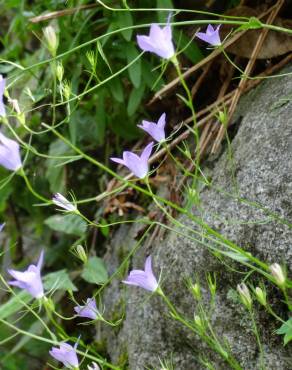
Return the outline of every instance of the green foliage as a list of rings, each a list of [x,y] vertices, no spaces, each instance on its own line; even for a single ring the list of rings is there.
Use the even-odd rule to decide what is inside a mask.
[[[106,250],[104,241],[109,239],[113,228],[108,226],[96,229],[84,219],[88,219],[103,225],[109,223],[106,202],[96,201],[96,197],[110,188],[112,178],[101,166],[110,166],[109,157],[120,156],[124,149],[132,147],[142,135],[136,124],[151,113],[145,105],[155,93],[174,78],[175,69],[172,64],[149,53],[142,53],[136,42],[136,34],[147,34],[150,28],[138,26],[154,22],[166,23],[170,11],[120,11],[120,7],[148,7],[170,9],[178,5],[173,0],[107,1],[106,5],[116,7],[119,11],[111,11],[100,6],[75,11],[71,8],[95,3],[83,0],[51,0],[37,1],[7,0],[1,2],[1,21],[0,40],[3,45],[1,52],[0,73],[6,74],[8,87],[5,101],[7,112],[7,120],[1,119],[1,131],[19,141],[23,160],[25,177],[18,174],[11,175],[0,166],[0,218],[7,223],[4,240],[9,233],[9,239],[2,250],[3,271],[9,261],[17,264],[19,257],[36,255],[44,247],[46,255],[42,273],[45,290],[52,295],[51,304],[58,306],[55,311],[61,314],[53,319],[47,301],[43,301],[39,309],[33,302],[34,316],[25,306],[33,300],[28,293],[15,289],[16,295],[6,295],[0,307],[1,330],[0,366],[8,370],[32,368],[26,359],[37,358],[44,362],[44,358],[48,352],[48,332],[45,327],[48,322],[58,340],[78,337],[82,329],[71,321],[69,325],[62,315],[72,317],[72,311],[64,297],[75,292],[79,302],[93,295],[94,287],[88,284],[103,285],[108,282],[110,267],[105,265],[102,258]],[[186,68],[201,61],[204,56],[190,32],[182,25],[173,27],[173,37],[179,61]],[[84,218],[77,214],[56,213],[56,206],[51,203],[52,195],[57,192],[67,195],[72,192],[79,202],[78,209]],[[57,60],[53,58],[43,41],[43,28],[49,25],[55,28],[59,42]],[[213,252],[223,262],[225,257],[246,266],[250,263],[249,254],[230,249]],[[121,249],[118,258],[121,265],[118,275],[121,279],[130,263],[127,248]],[[284,345],[292,339],[291,318],[276,331],[284,337]],[[189,196],[186,209],[199,205],[199,190],[197,187]],[[263,27],[258,18],[251,18],[249,22],[237,29],[255,29]],[[70,253],[81,242],[87,253],[81,261]],[[50,20],[29,21],[33,17],[56,11],[60,12]],[[14,331],[4,323],[15,324],[25,335],[9,340]],[[193,103],[186,99],[184,90],[179,88],[177,95],[189,109]],[[86,348],[86,353],[95,353],[95,342],[91,349],[87,331],[84,329]],[[228,298],[232,304],[240,303],[235,290],[229,289]],[[17,99],[22,114],[17,114],[12,108],[8,98]],[[170,22],[184,19],[184,12],[171,12]],[[120,366],[126,368],[128,360],[127,354],[122,354],[118,361]],[[166,108],[162,105],[153,106],[153,115],[159,115]],[[39,335],[45,341],[31,340],[30,335]],[[112,222],[121,221],[116,214],[110,216]],[[64,71],[61,77],[56,72],[61,65]],[[137,202],[137,196],[132,194],[130,204]],[[63,9],[72,10],[72,14],[62,14]],[[25,267],[22,259],[19,264],[19,271]],[[118,319],[120,318],[120,301],[118,301]],[[36,319],[44,316],[46,323]],[[239,2],[232,0],[229,5]]]
[[[31,297],[27,292],[23,291],[21,291],[11,298],[5,303],[1,304],[0,309],[0,319],[4,320],[11,316],[12,315],[18,312],[22,309],[23,305],[23,303],[27,303],[31,301]]]
[[[44,221],[46,225],[50,227],[52,230],[65,233],[65,234],[69,234],[79,236],[83,236],[86,231],[87,225],[87,224],[80,216],[73,214],[62,215],[60,214],[51,216]]]
[[[289,318],[286,322],[282,324],[282,325],[276,332],[277,334],[284,335],[284,345],[288,344],[292,339],[292,318]]]
[[[97,257],[90,257],[84,267],[83,271],[81,275],[84,280],[90,283],[97,284],[102,284],[107,281],[108,277],[108,274],[102,259],[101,259]]]
[[[77,287],[73,284],[66,270],[62,268],[62,270],[57,271],[47,274],[44,278],[44,288],[49,291],[54,290],[77,291]]]

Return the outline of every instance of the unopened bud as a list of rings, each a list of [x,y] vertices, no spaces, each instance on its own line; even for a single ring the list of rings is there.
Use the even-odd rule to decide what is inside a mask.
[[[19,100],[15,99],[8,98],[8,100],[11,105],[13,109],[17,114],[21,114],[20,108],[18,102],[18,101]]]
[[[201,299],[201,291],[200,287],[198,283],[193,284],[191,286],[191,290],[196,300],[197,299],[199,302]]]
[[[58,62],[56,68],[56,75],[59,82],[61,82],[63,78],[64,73],[64,69],[62,63],[60,62]]]
[[[221,111],[219,111],[218,116],[218,118],[221,124],[222,123],[224,125],[226,124],[227,120],[227,116],[225,112]]]
[[[51,298],[48,298],[44,296],[43,298],[43,302],[45,307],[48,311],[53,312],[55,311],[55,307],[54,303]]]
[[[212,274],[208,274],[207,276],[207,280],[211,295],[214,296],[215,296],[216,290],[216,277],[214,273],[213,279],[211,275]]]
[[[285,283],[286,278],[282,268],[278,263],[275,263],[270,266],[270,270],[273,276],[276,281],[276,282],[279,286],[283,286]]]
[[[58,39],[55,30],[52,26],[48,26],[43,29],[43,33],[47,43],[47,46],[53,57],[54,55],[55,57],[58,46]]]
[[[267,304],[266,297],[266,291],[265,291],[261,288],[260,287],[256,287],[255,292],[256,297],[259,303],[263,305],[264,306],[268,305]]]
[[[202,321],[200,317],[201,316],[195,315],[194,314],[194,319],[195,325],[196,325],[198,329],[203,330],[204,330],[204,326]]]
[[[248,287],[243,283],[237,285],[237,290],[240,296],[242,303],[249,309],[251,309],[252,303],[252,299],[250,295]]]
[[[87,263],[88,258],[86,253],[82,245],[77,245],[76,248],[76,252],[77,256],[84,264]]]
[[[63,92],[66,100],[69,100],[71,95],[71,88],[68,82],[66,80],[63,84]]]

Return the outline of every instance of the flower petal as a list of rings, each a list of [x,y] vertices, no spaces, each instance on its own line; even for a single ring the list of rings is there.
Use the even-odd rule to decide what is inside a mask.
[[[150,142],[144,149],[142,153],[140,158],[144,161],[148,161],[149,158],[151,154],[154,142]]]

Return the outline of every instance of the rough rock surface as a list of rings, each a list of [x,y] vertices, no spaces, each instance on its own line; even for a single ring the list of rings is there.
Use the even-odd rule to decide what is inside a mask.
[[[212,185],[201,190],[200,203],[192,207],[194,213],[227,238],[266,263],[278,262],[286,264],[288,270],[292,271],[292,228],[292,184],[292,80],[290,76],[265,81],[241,100],[235,119],[241,119],[239,129],[232,142],[232,157],[226,148],[209,173],[212,178]],[[207,307],[210,296],[206,282],[206,272],[215,272],[217,277],[217,297],[212,319],[213,326],[220,339],[226,338],[243,369],[260,369],[259,354],[248,314],[235,297],[236,286],[245,276],[246,268],[229,258],[218,259],[202,242],[215,247],[196,223],[185,216],[179,216],[178,220],[191,230],[200,232],[196,235],[184,228],[183,235],[168,231],[163,238],[156,237],[151,239],[151,235],[138,245],[140,224],[122,226],[117,232],[110,245],[106,259],[113,272],[121,263],[129,251],[137,248],[128,267],[142,268],[146,255],[152,253],[156,274],[162,273],[162,288],[180,311],[190,318],[197,312],[196,303],[186,286],[185,280],[188,276],[201,281],[204,306]],[[114,331],[101,330],[101,337],[106,339],[108,352],[116,364],[127,360],[131,370],[160,369],[159,360],[167,360],[178,370],[191,370],[207,368],[200,363],[200,357],[209,359],[216,369],[229,368],[201,340],[168,316],[166,308],[160,297],[151,295],[139,288],[121,286],[119,279],[125,276],[125,266],[104,297],[106,312],[111,312],[112,318],[117,318],[125,309],[126,317],[121,327]],[[263,345],[266,369],[287,370],[291,368],[292,348],[283,348],[282,339],[273,332],[279,325],[256,304],[256,316]],[[282,297],[277,288],[267,284],[268,296],[278,313],[287,319],[287,313],[281,302]],[[247,281],[256,284],[261,281],[260,274],[253,274]]]

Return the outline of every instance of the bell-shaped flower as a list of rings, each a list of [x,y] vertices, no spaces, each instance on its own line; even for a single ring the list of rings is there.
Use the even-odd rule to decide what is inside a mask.
[[[53,203],[61,208],[66,210],[67,211],[72,212],[76,212],[77,211],[77,207],[74,205],[61,194],[59,193],[55,193],[52,199],[52,201]]]
[[[0,116],[5,117],[6,115],[4,103],[3,98],[5,89],[6,81],[0,73]]]
[[[140,48],[144,51],[152,52],[165,59],[170,59],[175,55],[175,51],[174,46],[172,40],[172,33],[170,23],[169,25],[169,21],[165,27],[161,27],[156,24],[151,24],[149,36],[141,35],[137,35],[137,42]]]
[[[76,351],[77,346],[77,342],[74,346],[74,347],[67,343],[61,343],[59,347],[60,348],[54,347],[52,347],[52,348],[49,352],[52,357],[58,361],[62,362],[64,366],[70,369],[78,369],[79,367],[79,363]]]
[[[21,159],[20,154],[19,144],[15,141],[6,137],[5,135],[0,132],[0,165],[1,165],[7,169],[12,171],[16,171],[20,168],[22,167],[22,163]]]
[[[217,46],[221,45],[220,35],[219,34],[219,30],[221,25],[218,25],[217,28],[213,28],[213,26],[212,25],[208,25],[206,32],[197,32],[196,35],[198,38],[208,43],[213,46]]]
[[[29,265],[26,271],[22,272],[11,269],[8,270],[8,272],[15,280],[9,282],[10,285],[18,287],[27,291],[35,298],[42,298],[44,295],[44,291],[41,276],[41,269],[43,262],[44,255],[44,251],[42,251],[39,258],[37,265]]]
[[[125,166],[136,176],[141,179],[145,178],[147,175],[149,171],[148,161],[152,151],[153,146],[153,142],[152,142],[146,146],[142,153],[140,157],[136,154],[132,152],[128,151],[124,151],[123,154],[123,159],[117,158],[109,158],[113,161],[117,163],[121,164]]]
[[[0,232],[4,229],[5,225],[5,223],[1,223],[3,224],[0,224]]]
[[[146,258],[144,270],[131,270],[126,280],[123,281],[123,283],[130,285],[138,286],[142,288],[152,292],[156,291],[159,285],[156,278],[153,273],[151,256],[150,256]]]
[[[93,320],[97,319],[97,318],[99,314],[96,304],[96,302],[94,298],[88,298],[85,305],[84,306],[80,306],[80,305],[74,307],[74,309],[78,316],[91,319]]]
[[[165,129],[166,119],[166,115],[164,112],[159,119],[157,123],[144,120],[142,121],[142,125],[136,125],[140,128],[149,134],[152,138],[158,142],[161,142],[165,140]]]

